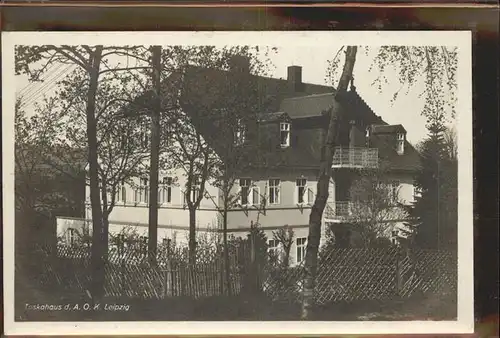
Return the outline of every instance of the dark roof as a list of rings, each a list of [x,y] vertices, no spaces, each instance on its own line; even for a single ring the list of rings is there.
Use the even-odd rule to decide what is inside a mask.
[[[262,157],[254,167],[265,168],[285,167],[317,169],[319,163],[314,150],[299,148],[290,147],[284,148],[278,148],[273,151],[263,158]]]
[[[400,124],[396,124],[398,125],[373,125],[371,126],[371,130],[373,134],[391,134],[402,133],[406,133],[406,132],[405,128]]]
[[[334,99],[334,91],[327,93],[316,94],[298,97],[285,98],[281,103],[279,109],[281,111],[288,113],[292,119],[297,118],[301,118],[315,116],[319,116],[323,113],[331,109],[336,105],[336,101]]]
[[[349,91],[339,98],[340,104],[347,107],[346,118],[350,120],[363,121],[363,125],[371,126],[373,133],[370,140],[370,147],[379,149],[379,157],[384,166],[392,170],[415,171],[420,167],[420,155],[410,143],[405,140],[405,152],[401,156],[396,151],[396,133],[406,131],[402,125],[389,125],[379,116],[375,114],[369,106],[356,91]],[[301,119],[300,123],[306,119],[322,116],[322,113],[329,109],[338,109],[339,103],[333,98],[333,92],[284,99],[280,106],[280,111],[284,111],[289,114],[292,119]],[[294,167],[319,167],[320,149],[311,142],[309,146],[294,147],[294,146],[284,149],[277,149],[273,151],[275,155],[267,165],[278,165]],[[325,129],[328,123],[325,119]]]
[[[256,89],[261,100],[261,106],[265,107],[266,111],[258,113],[265,113],[286,112],[293,118],[292,114],[285,110],[279,108],[283,100],[292,97],[296,98],[316,94],[333,93],[333,88],[329,86],[320,85],[308,83],[303,83],[298,87],[291,87],[287,80],[253,75],[248,81],[255,81],[252,86]],[[204,68],[192,66],[187,69],[185,73],[185,89],[192,94],[193,87],[206,91],[213,87],[213,84],[223,81],[230,76],[231,72],[218,69],[208,68]],[[206,99],[205,91],[203,92],[204,99]]]
[[[287,113],[281,112],[277,112],[273,113],[269,113],[261,114],[259,117],[259,122],[269,122],[280,121],[285,120],[290,118],[290,117]]]
[[[395,136],[388,134],[377,134],[370,137],[370,147],[378,149],[380,160],[385,167],[392,170],[411,171],[417,171],[420,167],[420,155],[412,145],[407,141],[405,141],[404,152],[401,156],[397,152],[396,147]]]
[[[419,167],[420,159],[419,154],[410,143],[406,142],[404,155],[398,155],[390,134],[405,129],[402,125],[389,126],[380,116],[375,114],[371,108],[355,90],[351,90],[339,97],[337,102],[334,97],[335,91],[333,87],[308,83],[303,83],[300,87],[289,86],[287,79],[279,79],[260,76],[251,76],[251,81],[255,81],[254,87],[260,100],[259,107],[264,107],[259,113],[259,122],[273,122],[286,117],[303,121],[313,118],[321,117],[326,111],[338,109],[340,104],[346,108],[347,118],[351,120],[363,121],[363,125],[373,125],[372,146],[379,149],[379,155],[382,160],[390,163],[391,168],[401,170],[414,170]],[[214,102],[222,98],[217,91],[212,89],[215,83],[223,83],[231,76],[229,71],[192,66],[186,69],[182,84],[177,82],[182,78],[176,73],[161,84],[165,91],[163,96],[169,98],[163,102],[173,103],[172,88],[179,89],[179,85],[183,86],[183,92],[188,92],[191,100],[201,100],[203,105],[209,106]],[[260,166],[281,166],[318,168],[320,149],[316,146],[306,144],[301,140],[302,147],[293,146],[286,148],[276,147]],[[149,92],[138,97],[139,106],[151,101]],[[217,125],[210,127],[202,122],[205,132],[211,134],[217,134]],[[205,113],[197,111],[193,115]],[[187,103],[185,109],[190,110]],[[327,122],[323,127],[327,128]]]

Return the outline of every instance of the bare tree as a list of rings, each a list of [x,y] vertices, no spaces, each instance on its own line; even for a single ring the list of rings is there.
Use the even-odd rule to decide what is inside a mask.
[[[189,260],[191,265],[195,264],[196,256],[196,212],[205,196],[206,185],[215,161],[213,151],[206,142],[198,129],[196,129],[190,121],[191,119],[185,114],[179,113],[185,118],[179,117],[173,124],[173,128],[176,132],[172,135],[172,139],[176,144],[169,153],[169,157],[172,165],[178,168],[182,168],[187,179],[185,184],[183,197],[189,211]]]
[[[241,47],[224,48],[213,52],[213,57],[197,64],[202,67],[193,69],[184,78],[182,86],[181,107],[190,116],[189,120],[197,131],[183,141],[192,139],[194,147],[189,151],[191,155],[186,158],[188,173],[188,185],[195,181],[189,179],[189,168],[192,174],[196,172],[201,181],[204,174],[209,174],[210,183],[219,189],[219,195],[214,202],[221,216],[224,248],[226,290],[230,294],[228,243],[227,233],[228,211],[237,206],[240,200],[240,192],[236,189],[241,173],[249,166],[257,164],[257,158],[261,152],[258,145],[257,130],[258,115],[266,107],[262,104],[256,76],[266,72],[268,64],[258,57],[258,49],[245,46]],[[196,161],[189,161],[194,149],[202,156]]]
[[[64,172],[60,172],[49,165],[48,161],[63,162],[61,158],[57,156],[57,143],[61,135],[59,131],[59,113],[56,100],[51,99],[36,105],[35,114],[28,116],[22,107],[22,100],[17,100],[15,108],[15,197],[16,219],[16,250],[21,250],[27,258],[28,254],[33,247],[26,247],[30,244],[55,245],[56,234],[50,226],[55,215],[64,215],[71,216],[84,212],[80,203],[84,185],[84,170],[85,160],[82,152],[74,151],[71,154],[75,159],[71,165],[66,167]]]
[[[383,170],[364,170],[353,183],[350,189],[351,202],[349,207],[351,215],[350,220],[351,229],[360,237],[362,247],[372,247],[377,245],[381,240],[390,238],[395,222],[400,222],[404,220],[408,217],[407,213],[400,199],[399,193],[400,189],[399,184],[389,181],[387,171]]]
[[[76,66],[76,68],[82,71],[83,80],[85,84],[84,88],[85,120],[89,167],[90,195],[92,209],[93,229],[92,262],[94,273],[92,291],[93,296],[98,298],[102,295],[104,278],[103,271],[103,253],[107,251],[107,236],[102,212],[99,179],[98,140],[97,96],[100,78],[105,74],[109,72],[129,71],[133,69],[143,69],[143,66],[119,66],[109,67],[109,58],[116,55],[138,58],[143,47],[126,46],[120,47],[113,46],[105,47],[101,45],[95,46],[82,45],[78,46],[61,45],[25,46],[16,46],[15,67],[16,74],[24,73],[29,75],[31,81],[39,81],[42,74],[52,67],[63,64]],[[65,96],[60,98],[64,100]]]

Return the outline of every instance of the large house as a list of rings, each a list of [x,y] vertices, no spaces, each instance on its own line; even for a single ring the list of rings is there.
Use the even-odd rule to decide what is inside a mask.
[[[302,82],[302,67],[290,65],[286,79],[257,77],[260,94],[268,100],[265,111],[260,112],[256,127],[261,139],[265,138],[269,157],[258,165],[250,165],[242,171],[234,188],[236,194],[240,195],[239,203],[228,211],[228,232],[237,237],[247,236],[252,224],[258,224],[268,237],[271,250],[280,244],[273,237],[273,231],[286,226],[294,230],[294,242],[291,255],[294,262],[303,260],[307,241],[310,210],[314,201],[322,146],[325,140],[330,113],[338,109],[343,109],[346,122],[339,131],[338,144],[333,161],[333,174],[330,182],[328,203],[323,216],[323,231],[329,226],[338,238],[339,244],[349,242],[349,226],[352,222],[351,186],[359,173],[367,170],[377,171],[382,165],[395,202],[409,203],[414,199],[413,176],[419,165],[419,155],[406,139],[406,131],[402,125],[389,125],[374,113],[352,85],[346,95],[338,103],[334,98],[335,91],[332,87]],[[189,218],[184,196],[186,177],[183,170],[179,169],[160,175],[160,182],[158,224],[158,241],[176,238],[177,242],[187,243]],[[117,203],[110,217],[110,233],[117,233],[130,226],[142,236],[147,236],[148,218],[148,179],[138,178],[136,188],[123,185],[117,195]],[[209,182],[204,192],[204,197],[196,213],[197,234],[221,232],[221,219],[218,207],[221,200],[219,189]],[[386,220],[388,237],[394,236],[405,219],[397,216]],[[75,227],[81,227],[77,221],[61,219],[59,232],[63,232]],[[193,75],[195,81],[206,72],[215,71],[199,69]],[[86,219],[91,219],[90,203],[87,203]],[[200,194],[195,189],[192,194]]]

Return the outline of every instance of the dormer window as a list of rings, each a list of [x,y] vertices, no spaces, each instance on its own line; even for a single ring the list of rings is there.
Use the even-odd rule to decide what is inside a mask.
[[[404,148],[405,138],[405,134],[403,133],[398,133],[397,136],[397,153],[400,155],[404,154]]]
[[[239,145],[243,144],[245,142],[246,138],[246,132],[244,124],[241,118],[237,120],[236,133],[235,137],[236,139],[236,144]]]
[[[289,147],[290,145],[290,123],[286,122],[282,122],[284,123],[280,123],[280,143],[281,147]]]
[[[149,128],[148,123],[147,121],[143,121],[141,124],[140,129],[140,144],[142,148],[146,149],[149,147],[150,141],[150,132]]]

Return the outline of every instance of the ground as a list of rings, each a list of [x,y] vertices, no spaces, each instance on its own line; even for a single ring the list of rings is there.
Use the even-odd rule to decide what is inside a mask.
[[[184,321],[188,320],[199,321],[228,321],[232,320],[245,321],[291,321],[300,319],[300,305],[296,303],[280,302],[272,302],[264,295],[214,297],[198,300],[184,298],[157,300],[149,300],[105,298],[100,301],[99,310],[93,311],[91,303],[85,294],[73,297],[52,295],[31,290],[26,290],[18,298],[16,302],[16,320],[25,321],[79,321],[83,320],[104,321]],[[353,303],[334,303],[316,308],[313,320],[332,321],[363,321],[372,320],[376,321],[395,320],[454,320],[456,316],[456,302],[451,298],[425,297],[421,296],[404,300],[366,301],[360,301]],[[59,305],[63,307],[69,304],[70,310],[43,311],[39,310],[26,310],[26,304],[34,305],[38,304]],[[112,304],[127,305],[114,311],[109,309]],[[90,307],[85,311],[86,304]],[[106,303],[108,310],[104,309]]]

